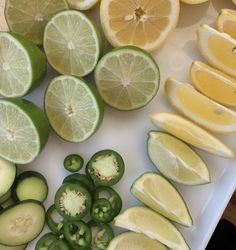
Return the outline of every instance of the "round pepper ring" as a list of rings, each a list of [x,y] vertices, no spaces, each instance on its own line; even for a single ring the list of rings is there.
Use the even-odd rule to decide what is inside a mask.
[[[113,209],[111,203],[106,199],[100,198],[102,199],[99,199],[95,200],[91,208],[91,216],[94,221],[100,223],[107,223],[112,221],[114,217],[113,214]]]

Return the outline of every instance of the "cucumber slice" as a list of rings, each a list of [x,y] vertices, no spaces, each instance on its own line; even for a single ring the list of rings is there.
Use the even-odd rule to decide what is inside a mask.
[[[15,179],[16,175],[16,166],[12,163],[0,157],[0,197],[1,197],[7,193],[11,187]]]
[[[12,199],[16,202],[31,199],[36,200],[42,202],[47,198],[48,192],[48,187],[47,182],[44,176],[41,174],[37,172],[33,171],[27,171],[22,173],[17,177],[12,189]]]
[[[26,247],[27,245],[14,246],[10,247],[12,246],[8,246],[0,245],[0,250],[22,250],[26,249]]]
[[[9,198],[10,200],[11,194],[11,189],[8,191],[6,191],[8,192],[1,197],[0,198],[0,204],[1,204],[5,203]]]
[[[13,205],[3,210],[0,214],[0,244],[8,246],[17,246],[25,244],[33,240],[40,234],[43,229],[45,222],[45,210],[43,206],[40,202],[32,200],[26,200],[28,201],[23,201]]]

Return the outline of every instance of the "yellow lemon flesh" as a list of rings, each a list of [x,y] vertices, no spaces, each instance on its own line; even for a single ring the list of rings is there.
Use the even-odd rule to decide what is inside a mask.
[[[68,3],[71,8],[79,10],[88,10],[94,7],[100,0],[67,0]]]
[[[101,0],[100,13],[102,26],[105,34],[109,42],[115,47],[127,45],[134,45],[150,51],[157,49],[165,40],[169,34],[175,27],[177,23],[179,15],[179,0],[140,0],[136,1],[118,0]]]
[[[208,62],[208,63],[222,71],[235,77],[236,77],[236,41],[227,34],[226,33],[222,33],[206,25],[201,25],[197,31],[197,35],[198,39],[197,41],[199,49],[202,55]]]
[[[208,130],[224,134],[227,133],[232,133],[236,132],[236,113],[229,109],[215,102],[197,91],[189,84],[182,83],[172,78],[168,78],[165,84],[165,88],[168,99],[172,106],[176,108],[179,112]]]
[[[190,76],[195,88],[205,95],[214,100],[224,105],[229,106],[236,107],[236,79],[224,73],[205,64],[199,61],[195,61],[192,65],[190,69]]]
[[[180,139],[196,147],[206,151],[213,154],[226,158],[235,158],[234,152],[230,149],[222,142],[206,131],[192,122],[178,115],[173,114],[169,113],[155,113],[149,116],[154,125],[165,130]]]

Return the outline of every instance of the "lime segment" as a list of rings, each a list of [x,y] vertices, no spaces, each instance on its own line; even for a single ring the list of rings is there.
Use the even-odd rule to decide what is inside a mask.
[[[49,126],[46,118],[42,110],[32,103],[26,100],[14,99],[0,99],[0,141],[1,139],[0,148],[0,156],[11,162],[19,164],[24,164],[32,162],[38,155],[44,146],[46,144],[49,132]]]
[[[23,96],[28,93],[40,83],[40,82],[45,76],[47,68],[46,59],[44,55],[39,48],[31,42],[18,35],[11,33],[4,32],[0,32],[0,94],[6,97],[19,97]]]
[[[26,0],[22,1],[16,0],[6,0],[5,14],[7,22],[10,28],[10,30],[25,37],[26,38],[37,44],[42,44],[43,38],[44,29],[47,23],[55,13],[59,12],[63,10],[68,9],[68,6],[65,0]]]
[[[98,30],[92,22],[82,13],[78,11],[69,10],[61,12],[56,15],[50,20],[45,29],[44,42],[44,48],[49,62],[56,70],[62,74],[72,75],[79,76],[84,76],[92,72],[96,65],[100,55],[101,51],[101,39]]]
[[[148,104],[154,97],[157,93],[160,81],[160,73],[157,65],[153,58],[146,52],[133,46],[129,46],[114,50],[104,56],[99,62],[95,71],[95,80],[99,92],[107,104],[119,110],[123,110],[125,111],[138,109]]]
[[[172,184],[165,179],[165,178],[158,174],[154,173],[145,173],[136,180],[133,184],[131,190],[132,194],[145,204],[157,212],[169,219],[189,227],[193,225],[192,220],[187,207],[182,197]]]
[[[71,76],[60,76],[54,79],[53,79],[48,88],[45,95],[45,109],[50,123],[52,127],[59,136],[65,140],[72,142],[80,142],[85,140],[91,136],[97,129],[101,123],[103,116],[103,104],[101,99],[92,85],[87,84],[78,78]]]

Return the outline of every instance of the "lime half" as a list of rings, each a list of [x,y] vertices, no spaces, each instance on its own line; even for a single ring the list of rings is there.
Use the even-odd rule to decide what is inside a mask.
[[[117,109],[126,111],[138,109],[148,104],[154,97],[156,95],[159,88],[160,76],[159,68],[153,58],[146,52],[134,46],[127,46],[112,51],[104,56],[97,65],[95,72],[95,79],[98,90],[105,102],[112,107]]]
[[[146,236],[147,235],[131,232],[125,232],[115,237],[110,243],[107,249],[108,250],[167,250],[167,249],[164,245],[159,242],[155,240],[153,240]]]
[[[0,99],[0,156],[11,162],[19,164],[24,164],[32,162],[38,155],[46,143],[48,138],[49,132],[49,125],[43,111],[41,109],[31,102],[23,99]]]
[[[188,250],[190,249],[186,243],[183,237],[176,227],[168,220],[164,217],[155,212],[149,208],[136,206],[129,208],[121,214],[115,218],[115,226],[121,227],[135,232],[144,234],[152,239],[159,241],[171,249],[178,250]]]
[[[103,103],[95,88],[78,78],[71,76],[59,76],[52,80],[46,92],[45,97],[45,108],[47,116],[52,127],[57,134],[63,139],[72,142],[81,142],[85,140],[91,136],[98,128],[102,121],[103,117]]]
[[[0,32],[0,94],[6,97],[20,97],[25,95],[35,88],[41,81],[45,76],[47,68],[46,58],[40,49],[36,45],[29,41],[19,35],[11,33],[4,32]]]
[[[146,205],[167,218],[188,227],[192,226],[193,222],[187,207],[182,197],[172,184],[159,174],[153,173],[145,173],[136,180],[133,184],[131,189],[132,194]]]
[[[41,1],[37,0],[6,0],[5,12],[5,16],[8,24],[11,31],[21,35],[28,39],[37,44],[42,44],[43,38],[44,29],[47,23],[55,13],[59,12],[63,10],[68,9],[68,6],[65,0],[45,0]]]
[[[45,29],[44,42],[44,48],[49,62],[56,70],[62,74],[72,75],[79,76],[84,76],[92,72],[96,65],[100,55],[101,51],[101,46],[102,44],[100,35],[96,26],[82,13],[78,11],[70,10],[61,12],[56,15],[50,20]]]
[[[206,165],[203,161],[198,154],[197,154],[185,143],[173,136],[163,132],[150,132],[147,144],[148,144],[148,154],[151,160],[163,175],[172,180],[179,183],[187,185],[197,185],[206,184],[210,182],[210,176],[209,171]]]

